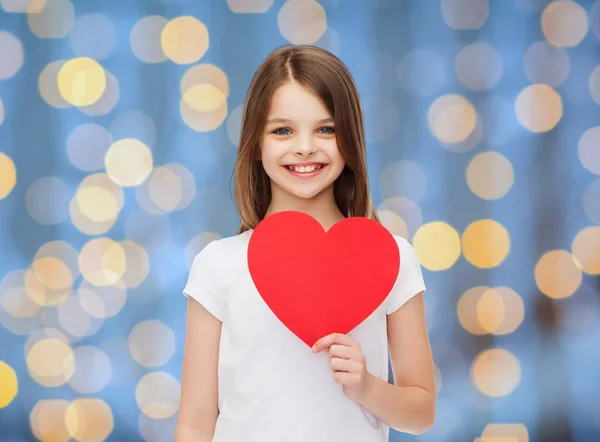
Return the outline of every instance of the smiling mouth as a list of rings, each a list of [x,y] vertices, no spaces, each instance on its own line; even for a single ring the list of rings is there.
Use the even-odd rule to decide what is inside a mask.
[[[287,165],[283,166],[289,170],[296,173],[311,173],[317,171],[321,169],[326,165],[318,163],[317,163],[305,166]]]

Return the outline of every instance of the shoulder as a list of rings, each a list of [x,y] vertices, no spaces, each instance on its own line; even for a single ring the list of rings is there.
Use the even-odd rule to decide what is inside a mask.
[[[251,231],[247,231],[237,235],[225,237],[213,240],[204,246],[200,252],[194,257],[194,262],[201,262],[217,267],[225,262],[230,262],[237,257],[244,256],[246,251]]]
[[[397,243],[400,253],[401,259],[407,255],[412,258],[416,257],[416,252],[414,248],[410,242],[402,236],[396,235],[392,235]]]

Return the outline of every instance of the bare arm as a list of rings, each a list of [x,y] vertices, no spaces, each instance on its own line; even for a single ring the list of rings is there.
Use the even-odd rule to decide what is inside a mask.
[[[201,304],[192,298],[188,298],[186,336],[182,374],[180,407],[176,429],[175,442],[211,442],[213,437],[218,413],[218,365],[219,345],[222,323],[205,309]]]
[[[431,350],[425,320],[423,294],[419,293],[388,317],[388,340],[390,348],[390,358],[394,376],[395,386],[375,376],[369,376],[369,386],[362,404],[391,427],[399,431],[415,434],[422,434],[434,425],[436,397],[434,371]]]

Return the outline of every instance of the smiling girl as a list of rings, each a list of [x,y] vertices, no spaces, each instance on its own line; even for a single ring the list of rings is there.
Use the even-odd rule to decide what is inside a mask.
[[[182,374],[181,402],[175,442],[373,442],[388,441],[389,428],[419,435],[433,426],[436,400],[432,355],[426,326],[423,296],[425,286],[416,252],[404,238],[395,236],[401,255],[401,269],[392,291],[378,309],[348,334],[331,334],[320,339],[311,350],[279,321],[257,292],[248,269],[247,257],[248,243],[255,227],[267,216],[289,210],[308,213],[327,230],[346,217],[365,217],[378,221],[368,186],[363,116],[357,88],[345,65],[335,55],[313,46],[284,46],[273,51],[263,62],[252,79],[245,102],[235,176],[235,200],[242,221],[238,235],[211,242],[195,257],[184,292],[188,299],[186,342]],[[393,370],[394,384],[388,382],[388,356]],[[314,247],[307,241],[289,247]]]

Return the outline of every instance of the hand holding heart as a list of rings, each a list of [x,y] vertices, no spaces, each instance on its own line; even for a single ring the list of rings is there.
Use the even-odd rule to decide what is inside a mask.
[[[335,382],[342,385],[344,394],[350,399],[359,402],[363,399],[369,388],[372,376],[368,371],[366,365],[366,360],[359,343],[353,340],[346,335],[338,333],[332,333],[318,340],[312,348],[313,352],[318,353],[326,350],[330,362],[330,366],[333,372]]]

